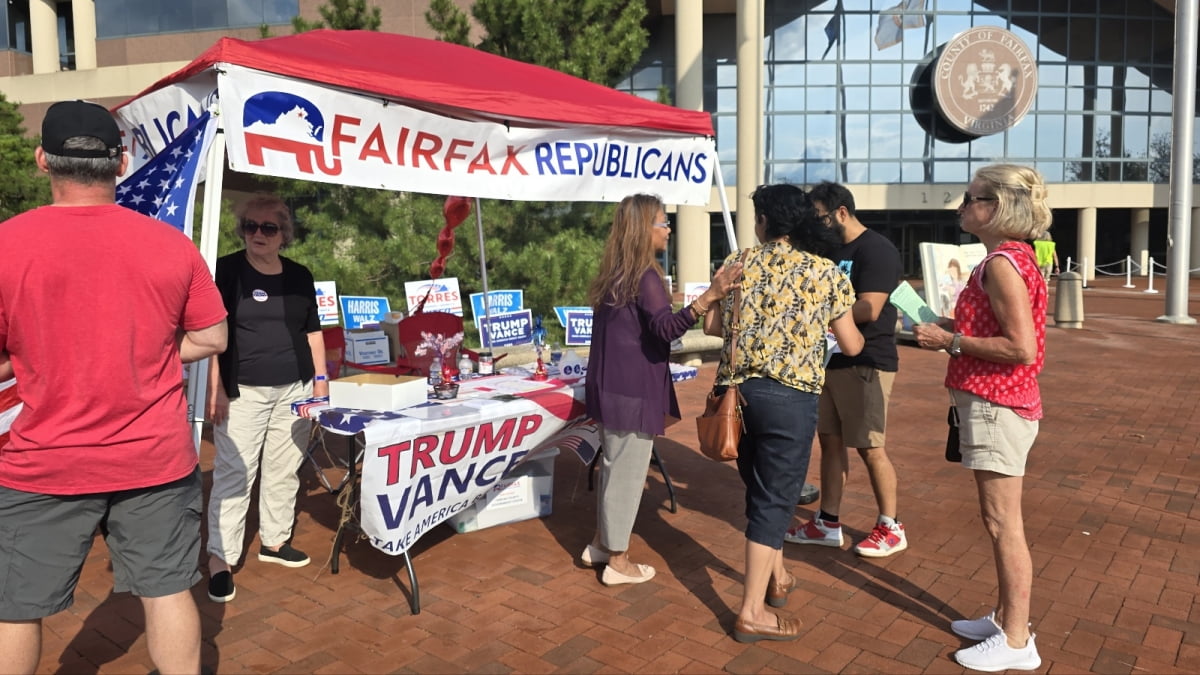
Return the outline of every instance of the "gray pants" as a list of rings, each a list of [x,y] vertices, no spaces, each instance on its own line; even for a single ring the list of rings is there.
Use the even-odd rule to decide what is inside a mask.
[[[610,551],[623,552],[628,550],[630,537],[641,500],[653,447],[654,435],[632,431],[611,430],[601,425],[601,438],[603,446],[599,470],[598,507],[598,525],[601,546]]]

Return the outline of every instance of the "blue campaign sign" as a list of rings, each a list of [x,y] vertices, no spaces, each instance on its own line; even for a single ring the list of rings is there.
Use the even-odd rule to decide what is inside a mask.
[[[340,299],[344,325],[345,329],[357,329],[369,324],[378,324],[382,319],[384,315],[390,312],[390,303],[387,297],[363,296],[348,296],[342,295]]]
[[[581,311],[566,311],[565,332],[565,344],[569,346],[585,346],[591,344],[593,317],[593,309],[584,307]]]
[[[500,314],[516,312],[523,309],[523,290],[494,290],[488,292],[491,316],[495,316]],[[477,329],[485,314],[484,293],[472,293],[469,297],[471,303],[472,313]]]
[[[483,345],[489,348],[511,346],[532,343],[532,331],[533,323],[531,310],[526,309],[521,311],[490,316],[490,321],[480,320],[482,325],[481,334]]]
[[[553,307],[560,325],[566,328],[568,327],[567,314],[569,312],[586,312],[590,315],[593,310],[589,307],[574,307],[569,306],[565,307]]]

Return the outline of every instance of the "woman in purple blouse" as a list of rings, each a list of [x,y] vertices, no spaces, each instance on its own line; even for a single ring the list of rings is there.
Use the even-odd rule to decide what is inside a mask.
[[[587,413],[601,425],[602,452],[599,473],[597,533],[579,557],[585,565],[606,564],[601,580],[606,585],[647,582],[656,572],[650,565],[632,563],[627,552],[651,457],[654,437],[664,432],[667,417],[681,418],[669,370],[670,345],[728,293],[741,276],[740,264],[718,269],[708,289],[688,307],[675,312],[656,256],[665,251],[671,230],[659,197],[633,194],[618,205],[597,275],[589,291],[589,302],[595,310],[586,386]]]

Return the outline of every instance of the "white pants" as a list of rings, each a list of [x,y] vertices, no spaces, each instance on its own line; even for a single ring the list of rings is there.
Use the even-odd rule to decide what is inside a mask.
[[[275,386],[255,386],[239,385],[240,396],[230,401],[229,416],[225,422],[214,427],[215,456],[208,514],[208,552],[220,558],[232,567],[238,564],[242,556],[246,518],[253,484],[261,469],[259,497],[259,536],[263,547],[274,547],[284,543],[291,537],[299,482],[297,472],[302,463],[311,423],[291,413],[291,403],[311,396],[311,384],[298,381],[287,385]]]

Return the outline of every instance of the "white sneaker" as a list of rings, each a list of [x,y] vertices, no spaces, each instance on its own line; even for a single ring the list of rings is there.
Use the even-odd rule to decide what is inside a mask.
[[[840,548],[843,543],[841,524],[827,525],[825,521],[815,517],[801,526],[795,526],[787,530],[784,537],[785,542],[801,544],[813,544]]]
[[[1008,646],[1005,634],[1001,631],[978,644],[955,652],[955,659],[961,665],[969,669],[986,672],[997,672],[1011,669],[1022,670],[1036,670],[1042,663],[1035,644],[1035,636],[1031,633],[1025,646],[1017,649]]]
[[[995,622],[995,610],[984,617],[971,620],[956,620],[951,622],[950,627],[955,634],[968,639],[983,641],[1003,631],[1001,626]]]

